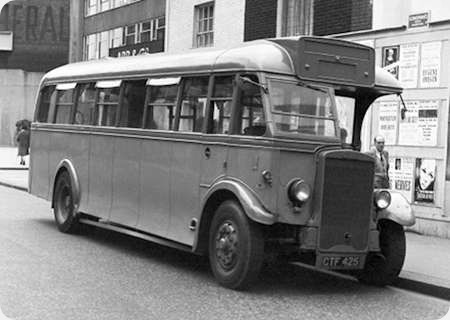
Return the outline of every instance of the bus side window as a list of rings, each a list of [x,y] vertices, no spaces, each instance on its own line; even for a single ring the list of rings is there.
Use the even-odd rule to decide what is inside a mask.
[[[97,82],[96,86],[98,89],[98,94],[96,107],[95,112],[95,117],[94,124],[101,126],[115,126],[120,92],[120,80],[114,80],[110,81],[101,81]]]
[[[119,125],[120,127],[140,128],[142,125],[142,121],[144,110],[145,99],[146,91],[146,80],[138,80],[134,81],[126,81],[124,84],[124,90],[123,97],[120,109],[121,111]]]
[[[92,123],[95,103],[95,99],[96,93],[95,83],[84,83],[79,85],[79,91],[77,99],[77,103],[74,120],[74,124],[81,125],[88,125]]]
[[[233,76],[215,76],[214,79],[214,87],[211,99],[211,106],[210,110],[208,128],[206,132],[216,134],[229,134],[229,129],[231,113],[231,105],[233,89]]]
[[[240,103],[239,134],[243,135],[258,136],[263,136],[266,131],[266,122],[263,108],[262,99],[260,92],[260,89],[257,85],[248,84],[242,88]],[[246,76],[253,81],[258,82],[257,77],[253,76]]]
[[[54,121],[56,123],[68,124],[72,122],[71,121],[72,108],[74,104],[73,102],[75,83],[65,83],[56,86],[56,99]]]
[[[52,96],[55,92],[55,86],[46,86],[41,90],[40,95],[38,108],[36,120],[38,122],[44,123],[48,122],[48,118],[49,114],[51,100]]]
[[[185,80],[182,98],[180,118],[179,131],[200,132],[202,131],[203,123],[205,119],[206,105],[206,100],[208,88],[209,77],[198,77],[194,78],[186,78]]]
[[[179,78],[166,78],[164,79],[150,79],[148,82],[148,101],[145,114],[144,128],[162,130],[173,130],[174,111],[179,85]]]

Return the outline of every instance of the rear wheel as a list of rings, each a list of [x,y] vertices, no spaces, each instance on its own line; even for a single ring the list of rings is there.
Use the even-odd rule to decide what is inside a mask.
[[[384,219],[379,221],[379,238],[381,254],[369,255],[364,269],[358,276],[358,278],[361,282],[373,285],[382,286],[392,284],[397,278],[403,266],[406,252],[406,243],[404,230],[402,226],[393,221]]]
[[[215,213],[211,224],[209,236],[209,259],[212,271],[215,277],[220,284],[231,289],[245,289],[256,279],[260,271],[262,265],[264,254],[264,242],[260,226],[247,218],[240,205],[234,201],[228,200],[221,204]]]
[[[54,214],[56,223],[58,228],[61,232],[68,233],[73,233],[77,231],[79,226],[78,218],[75,215],[75,213],[70,175],[66,171],[61,173],[58,177],[55,188],[54,203]]]

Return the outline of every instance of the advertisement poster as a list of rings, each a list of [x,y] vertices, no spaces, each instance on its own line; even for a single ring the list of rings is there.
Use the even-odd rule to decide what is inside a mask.
[[[399,63],[399,50],[400,50],[399,46],[390,46],[388,47],[383,47],[383,63],[382,67],[389,72],[396,78],[398,79]]]
[[[434,203],[435,192],[434,185],[435,187],[436,159],[429,159],[417,158],[415,162],[415,172],[414,195],[414,202],[430,203]]]
[[[418,72],[419,50],[419,44],[406,44],[400,46],[400,57],[399,76],[398,78],[399,80],[405,88],[416,88],[418,80]]]
[[[418,117],[419,101],[405,101],[406,106],[407,108],[407,112],[405,112],[405,119],[399,119],[399,139],[398,141],[399,145],[418,145],[418,127],[417,123],[418,121]]]
[[[406,101],[407,111],[404,119],[399,118],[399,139],[398,143],[401,145],[435,146],[437,142],[438,112],[439,101],[435,100],[416,100],[414,101]]]
[[[385,144],[392,145],[396,143],[397,120],[397,116],[399,107],[399,102],[381,102],[379,106],[379,118],[378,133],[383,136],[384,136],[385,140]]]
[[[435,42],[423,43],[421,49],[421,57],[420,80],[420,87],[428,88],[433,87],[440,87],[440,74],[441,52],[441,48],[442,44],[440,40]]]
[[[435,146],[437,143],[437,137],[438,115],[438,109],[439,101],[435,100],[420,101],[420,106],[418,112],[418,128],[419,138],[418,145]]]
[[[389,177],[390,179],[391,189],[399,192],[410,202],[412,202],[412,192],[414,180],[414,171],[415,159],[411,158],[390,158],[389,163],[390,161]]]

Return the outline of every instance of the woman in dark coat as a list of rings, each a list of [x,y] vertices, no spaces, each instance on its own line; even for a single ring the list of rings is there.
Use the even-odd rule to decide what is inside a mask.
[[[16,138],[18,145],[18,156],[20,156],[20,165],[25,165],[24,155],[25,156],[29,154],[30,140],[30,132],[28,122],[23,121],[23,122],[18,133]]]

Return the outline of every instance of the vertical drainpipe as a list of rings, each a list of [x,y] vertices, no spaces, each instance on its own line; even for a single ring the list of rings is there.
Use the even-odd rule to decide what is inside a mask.
[[[170,16],[170,0],[165,0],[165,19],[166,23],[165,32],[164,47],[164,51],[166,54],[169,50],[169,34],[171,22],[169,18]]]

